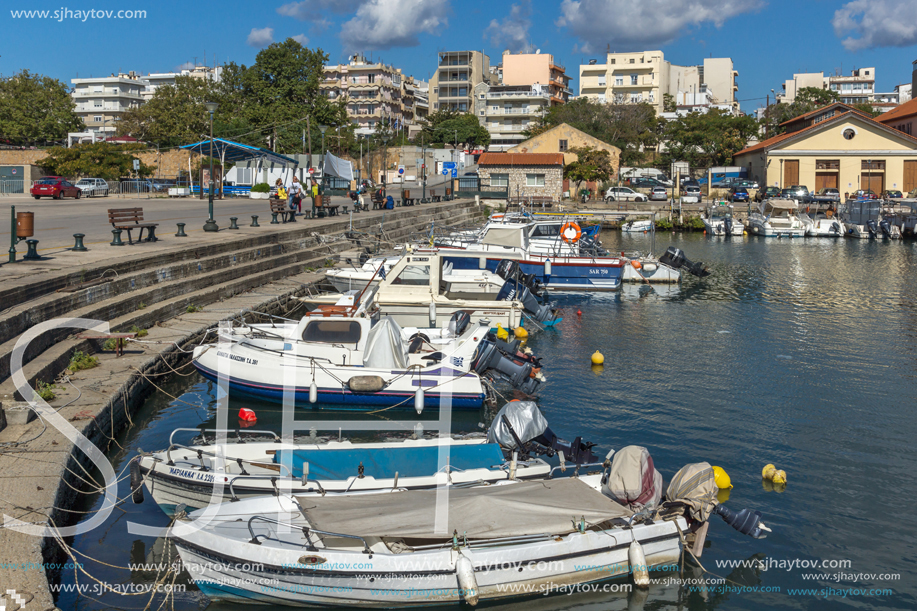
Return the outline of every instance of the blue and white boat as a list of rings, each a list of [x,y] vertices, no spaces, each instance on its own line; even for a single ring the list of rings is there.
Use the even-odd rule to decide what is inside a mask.
[[[353,407],[373,406],[415,408],[419,413],[425,406],[436,408],[446,399],[457,409],[480,409],[486,398],[485,385],[480,376],[485,374],[505,379],[527,394],[534,394],[542,381],[538,361],[489,336],[490,322],[472,324],[467,313],[457,312],[443,328],[401,328],[393,319],[363,316],[357,306],[319,306],[299,321],[246,325],[222,332],[218,342],[195,347],[193,364],[207,379],[227,381],[230,394],[242,394],[281,403],[289,396],[298,405],[332,404]]]

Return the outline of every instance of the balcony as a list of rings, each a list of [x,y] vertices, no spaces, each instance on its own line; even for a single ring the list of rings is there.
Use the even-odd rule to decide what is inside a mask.
[[[510,98],[549,98],[549,93],[534,93],[530,91],[520,92],[510,91],[508,92],[488,92],[486,95],[487,99]]]
[[[490,124],[487,128],[489,132],[493,133],[508,132],[520,132],[528,129],[529,125],[505,124]]]
[[[502,108],[494,110],[486,110],[486,116],[513,115],[529,115],[538,114],[542,111],[541,107],[532,108],[526,107],[519,108]]]
[[[82,91],[78,90],[73,92],[73,97],[80,98],[117,97],[121,97],[140,100],[142,96],[140,92],[127,92],[120,90],[116,91],[111,88],[106,88],[101,91]]]

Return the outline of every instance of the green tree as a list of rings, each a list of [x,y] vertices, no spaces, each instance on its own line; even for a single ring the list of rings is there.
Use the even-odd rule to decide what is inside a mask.
[[[564,170],[564,178],[574,181],[576,185],[575,189],[578,193],[581,182],[592,182],[599,183],[608,181],[614,171],[610,154],[607,150],[600,150],[589,147],[575,147],[568,151],[577,155],[577,160],[565,165]]]
[[[764,118],[762,120],[762,130],[769,138],[786,131],[780,125],[785,122],[819,108],[839,101],[839,94],[835,91],[813,87],[804,87],[799,90],[793,103],[789,104],[779,103],[771,105],[766,109]]]
[[[473,149],[478,148],[486,149],[490,142],[490,135],[487,130],[473,114],[447,110],[443,110],[432,114],[422,121],[423,144],[441,148],[456,145],[463,148]]]
[[[663,96],[663,112],[676,112],[677,108],[675,98],[671,94],[665,93]]]
[[[165,147],[178,146],[195,142],[207,137],[209,133],[209,115],[203,103],[211,100],[212,87],[210,81],[187,76],[178,76],[174,85],[165,85],[158,87],[152,98],[144,104],[126,111],[117,125],[118,135],[129,135],[141,140]]]
[[[137,158],[131,153],[138,148],[127,145],[118,145],[105,142],[77,144],[71,148],[61,147],[50,148],[48,156],[37,163],[51,174],[70,177],[98,177],[115,182],[122,177],[134,175],[133,162]],[[141,177],[151,176],[156,167],[141,163],[139,173]]]
[[[759,126],[754,118],[749,116],[735,116],[725,110],[711,109],[707,113],[691,112],[667,123],[665,135],[666,152],[663,156],[664,163],[669,164],[676,161],[687,161],[692,168],[731,165],[734,153],[744,148],[749,140],[758,133]]]
[[[68,132],[74,132],[83,130],[83,123],[75,112],[75,105],[69,93],[69,87],[60,81],[46,76],[30,73],[27,69],[11,77],[0,79],[0,139],[15,145],[38,144],[65,139]]]

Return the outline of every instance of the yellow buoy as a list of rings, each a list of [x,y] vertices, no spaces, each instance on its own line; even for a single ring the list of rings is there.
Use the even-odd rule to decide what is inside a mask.
[[[722,467],[714,466],[712,468],[714,472],[715,482],[718,488],[723,489],[730,489],[734,487],[731,483],[731,479]]]
[[[525,328],[520,326],[520,327],[516,328],[514,331],[515,336],[520,339],[524,339],[528,337],[528,332]]]
[[[786,472],[782,470],[777,470],[771,479],[775,485],[778,484],[785,484],[787,480]]]
[[[497,331],[496,335],[498,339],[503,340],[508,340],[509,335],[508,331],[498,324],[497,327]]]
[[[766,480],[771,480],[776,472],[776,467],[772,464],[767,464],[762,471],[762,478]]]
[[[591,360],[592,364],[597,365],[603,365],[604,361],[604,357],[597,349],[596,352],[592,355]]]

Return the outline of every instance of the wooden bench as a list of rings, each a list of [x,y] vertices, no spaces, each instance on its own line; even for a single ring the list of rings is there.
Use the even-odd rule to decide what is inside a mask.
[[[332,216],[337,216],[340,204],[335,204],[331,203],[331,196],[326,194],[317,196],[316,200],[315,211],[317,217]]]
[[[272,223],[276,221],[277,216],[279,216],[282,223],[295,222],[295,211],[289,208],[284,200],[272,199],[269,202],[270,210],[273,218]]]
[[[385,198],[380,189],[376,191],[372,192],[371,196],[372,208],[374,210],[383,209],[385,202]]]
[[[108,209],[108,215],[109,221],[115,229],[126,230],[128,233],[129,244],[133,244],[131,233],[133,229],[139,229],[138,242],[143,241],[143,230],[147,229],[147,237],[146,241],[150,242],[158,240],[154,232],[158,224],[144,222],[142,208],[138,208],[112,209]]]
[[[438,195],[435,189],[431,189],[430,192],[430,197],[432,202],[441,202],[441,195]]]
[[[410,190],[402,190],[402,206],[412,206],[416,204],[418,198],[414,197],[411,197]]]

